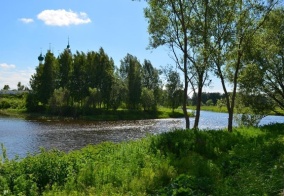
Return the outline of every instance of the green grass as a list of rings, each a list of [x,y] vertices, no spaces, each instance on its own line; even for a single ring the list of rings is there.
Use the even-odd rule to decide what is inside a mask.
[[[0,109],[8,109],[21,110],[25,108],[25,94],[13,95],[6,95],[0,94]]]
[[[7,160],[4,151],[0,167],[0,195],[222,195],[278,195],[284,190],[284,124],[275,124],[256,128],[236,128],[232,134],[225,131],[208,131],[178,130],[154,136],[149,136],[141,140],[125,142],[116,144],[112,143],[104,143],[94,146],[88,146],[80,150],[66,153],[55,150],[49,151],[42,150],[40,154],[27,156],[23,159]]]
[[[218,112],[227,113],[227,108],[224,106],[220,108],[221,107],[215,106],[203,106],[202,105],[201,110],[207,111]],[[276,112],[271,111],[268,115],[283,115],[284,111],[283,113],[283,110],[278,107],[276,108]],[[196,106],[188,106],[188,109],[195,110],[196,108]]]
[[[132,120],[147,119],[151,119],[172,118],[179,118],[183,117],[183,113],[181,109],[176,109],[173,113],[171,109],[163,107],[159,107],[157,111],[153,111],[133,110],[128,110],[120,109],[116,111],[108,110],[110,111],[104,110],[98,110],[97,114],[84,116],[80,117],[83,119],[90,120]]]
[[[207,111],[218,112],[227,113],[227,108],[224,106],[220,108],[221,107],[215,106],[201,106],[201,110]],[[188,106],[188,109],[195,110],[196,110],[196,106]]]
[[[97,110],[92,112],[92,114],[84,115],[82,115],[78,117],[79,119],[88,120],[94,120],[98,121],[103,120],[130,120],[151,119],[174,118],[181,118],[183,117],[183,113],[181,109],[176,109],[173,113],[171,109],[163,107],[159,107],[157,111],[153,111],[133,110],[128,110],[120,109],[116,111],[108,110],[101,109],[101,110],[97,109]],[[28,112],[24,109],[0,109],[0,115],[3,115],[15,117],[31,119],[63,119],[68,117],[64,116],[52,115],[45,112],[43,113],[30,113]]]

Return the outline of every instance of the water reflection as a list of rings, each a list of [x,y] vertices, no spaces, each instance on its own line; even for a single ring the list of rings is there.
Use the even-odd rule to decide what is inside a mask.
[[[75,121],[71,120],[67,121],[41,121],[17,119],[4,117],[0,117],[0,142],[7,148],[8,158],[14,158],[16,154],[23,158],[28,152],[36,154],[41,146],[47,149],[52,149],[54,148],[68,152],[68,151],[81,148],[89,144],[97,144],[104,141],[120,142],[123,141],[137,139],[145,136],[148,134],[157,134],[179,128],[184,128],[185,124],[184,119],[170,119],[148,120],[124,121],[102,121],[98,122],[82,121]],[[227,123],[228,115],[224,113],[205,112],[201,112],[200,125],[200,129],[220,129],[226,127]],[[273,122],[284,122],[284,117],[272,116],[268,116],[261,121],[261,124],[267,124]],[[193,124],[194,119],[191,119],[191,125]]]
[[[147,120],[127,121],[102,121],[98,122],[82,121],[29,121],[21,119],[5,118],[0,118],[0,142],[7,148],[8,156],[12,159],[16,154],[23,158],[28,152],[33,153],[39,152],[40,147],[43,147],[47,149],[52,149],[54,148],[68,152],[68,151],[81,148],[89,144],[97,144],[104,141],[120,142],[123,141],[137,139],[145,136],[148,134],[155,134],[178,128],[182,128],[182,119]]]

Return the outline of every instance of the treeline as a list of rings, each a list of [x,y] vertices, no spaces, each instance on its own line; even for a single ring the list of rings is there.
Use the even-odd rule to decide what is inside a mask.
[[[37,68],[35,74],[31,77],[30,82],[31,92],[27,95],[26,106],[27,110],[32,112],[39,111],[47,111],[53,114],[62,115],[78,115],[82,113],[90,114],[95,111],[100,109],[111,110],[116,110],[120,107],[125,109],[136,110],[155,111],[158,105],[169,106],[173,109],[182,104],[180,98],[176,92],[180,92],[182,88],[178,74],[173,71],[169,71],[167,75],[167,84],[165,84],[165,88],[160,76],[162,72],[154,67],[149,60],[144,60],[142,64],[135,56],[128,54],[121,60],[120,67],[115,66],[113,59],[106,54],[102,47],[98,52],[91,51],[86,53],[78,51],[72,55],[68,47],[56,58],[51,51],[47,51],[43,62],[43,56]],[[174,79],[179,81],[171,81]]]
[[[201,94],[201,101],[202,105],[212,106],[216,106],[218,101],[223,99],[225,98],[224,94],[217,92],[205,92]],[[191,105],[196,106],[197,104],[197,94],[193,94],[190,100]]]

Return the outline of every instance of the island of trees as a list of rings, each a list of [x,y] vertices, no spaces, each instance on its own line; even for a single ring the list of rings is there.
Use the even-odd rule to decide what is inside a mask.
[[[139,118],[158,117],[158,106],[171,108],[168,113],[172,115],[182,115],[175,111],[182,103],[182,84],[178,72],[172,68],[162,70],[155,68],[149,60],[144,60],[142,64],[135,56],[128,54],[122,59],[119,67],[115,65],[113,60],[101,47],[98,52],[90,51],[86,53],[77,51],[73,55],[68,42],[67,48],[56,57],[49,49],[44,56],[42,53],[38,58],[40,64],[36,67],[36,71],[30,80],[30,88],[25,87],[18,81],[18,90],[9,91],[9,86],[5,84],[1,94],[11,94],[22,98],[22,102],[17,104],[11,103],[6,99],[1,99],[0,104],[0,108],[4,109],[15,106],[19,109],[26,109],[28,113],[43,113],[58,116],[76,117],[83,116],[92,116],[103,113],[112,114],[119,114],[119,112],[128,111],[133,112],[138,111],[140,116]]]

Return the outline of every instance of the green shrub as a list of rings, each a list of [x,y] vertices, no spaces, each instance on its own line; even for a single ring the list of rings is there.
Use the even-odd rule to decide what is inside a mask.
[[[94,146],[88,146],[80,150],[66,153],[55,150],[49,151],[42,150],[38,155],[30,155],[22,159],[8,160],[5,154],[5,148],[0,164],[0,195],[277,195],[283,190],[284,178],[284,125],[278,124],[255,128],[241,128],[232,133],[224,131],[177,130],[155,136],[149,136],[141,140],[124,142],[118,144],[107,142]]]
[[[3,109],[7,109],[11,107],[10,103],[5,99],[1,99],[0,102],[0,108]]]

